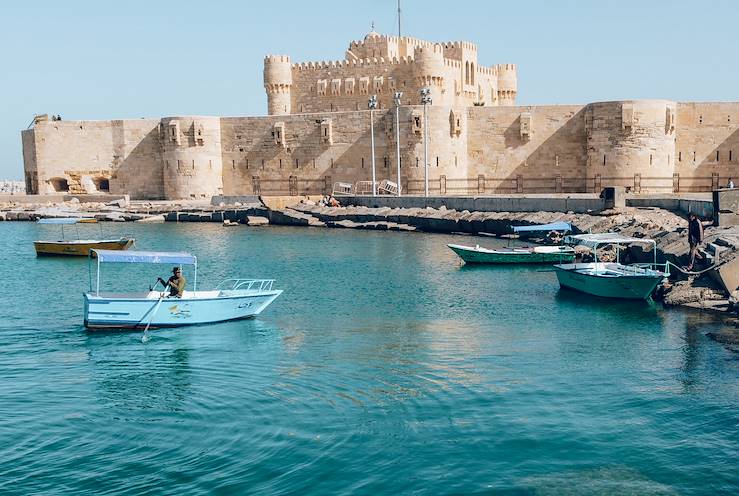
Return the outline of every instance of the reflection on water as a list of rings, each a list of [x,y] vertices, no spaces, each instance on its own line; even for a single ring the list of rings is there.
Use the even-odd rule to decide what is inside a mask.
[[[125,343],[120,339],[109,334],[105,336],[89,336],[87,344],[89,349],[90,371],[90,381],[95,390],[96,403],[118,411],[123,415],[129,415],[141,410],[168,412],[183,411],[183,406],[191,391],[191,366],[189,362],[189,349],[169,346],[160,338],[155,350],[147,347],[137,346],[126,334]],[[111,350],[106,347],[101,349],[99,339],[114,339],[119,349]],[[121,347],[127,349],[123,353]]]
[[[390,493],[682,494],[729,493],[739,485],[733,461],[739,445],[739,358],[704,335],[718,325],[707,315],[665,310],[656,303],[610,301],[559,289],[555,274],[545,267],[462,267],[446,243],[475,244],[469,237],[310,229],[228,229],[206,224],[110,225],[111,235],[130,230],[143,250],[188,249],[199,256],[198,286],[209,287],[228,277],[276,278],[285,293],[258,319],[204,326],[153,331],[150,343],[142,345],[139,332],[91,333],[81,329],[82,293],[88,286],[87,262],[70,259],[35,259],[31,242],[39,234],[33,224],[5,223],[0,241],[0,261],[7,266],[3,328],[0,333],[0,437],[0,493],[96,492],[323,494]],[[106,283],[139,290],[169,267],[147,267],[107,273]],[[28,294],[37,301],[30,311]]]

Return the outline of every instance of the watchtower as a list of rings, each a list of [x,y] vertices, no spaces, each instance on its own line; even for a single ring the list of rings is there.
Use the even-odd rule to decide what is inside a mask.
[[[268,99],[268,115],[287,115],[291,113],[292,83],[292,67],[289,56],[285,55],[268,55],[264,60],[264,84]]]

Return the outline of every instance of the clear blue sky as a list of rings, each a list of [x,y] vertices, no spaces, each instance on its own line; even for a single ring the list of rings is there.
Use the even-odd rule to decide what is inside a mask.
[[[2,47],[0,79],[0,178],[23,178],[20,131],[26,128],[35,113],[61,114],[65,119],[107,119],[155,117],[183,114],[228,115],[265,115],[266,99],[262,85],[262,60],[265,53],[288,53],[295,62],[341,59],[350,40],[363,38],[373,20],[379,33],[396,32],[396,0],[249,1],[41,1],[30,2],[11,2],[0,6],[0,42]],[[436,41],[466,40],[478,43],[480,64],[518,63],[519,104],[583,103],[617,99],[662,98],[677,100],[739,101],[739,2],[727,0],[682,1],[676,0],[521,1],[481,0],[447,2],[403,0],[403,34]]]

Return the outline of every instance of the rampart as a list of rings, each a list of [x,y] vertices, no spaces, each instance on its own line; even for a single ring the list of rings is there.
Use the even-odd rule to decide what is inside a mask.
[[[589,105],[463,108],[433,105],[428,107],[429,165],[430,192],[435,195],[481,195],[499,193],[533,193],[598,192],[605,186],[622,186],[635,193],[705,192],[724,184],[739,165],[739,103],[679,103],[662,100],[593,103]],[[176,117],[153,120],[40,122],[22,133],[28,193],[128,193],[133,198],[207,198],[213,195],[255,195],[320,194],[331,190],[333,183],[371,180],[370,114],[369,110],[258,117]],[[402,190],[416,195],[424,190],[423,143],[424,123],[422,106],[402,106],[399,111]],[[377,179],[396,179],[395,111],[388,108],[373,111]]]

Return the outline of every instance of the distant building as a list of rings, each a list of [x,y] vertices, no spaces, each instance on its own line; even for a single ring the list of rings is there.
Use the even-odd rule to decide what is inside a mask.
[[[22,181],[4,180],[0,180],[0,194],[25,194],[25,183]]]
[[[29,193],[127,193],[138,199],[181,199],[244,194],[281,195],[316,194],[329,191],[335,182],[367,181],[371,176],[368,99],[376,94],[379,108],[374,112],[377,179],[396,180],[396,158],[394,92],[403,92],[399,114],[401,175],[404,193],[422,194],[424,178],[423,150],[424,120],[418,91],[430,87],[433,104],[428,107],[430,189],[432,194],[467,195],[501,193],[599,192],[603,186],[620,185],[636,192],[710,191],[735,173],[739,162],[739,103],[701,103],[660,100],[617,101],[574,105],[517,106],[517,70],[515,64],[479,65],[476,45],[466,42],[435,43],[406,37],[383,36],[371,31],[363,40],[351,42],[342,61],[293,63],[287,55],[267,56],[263,64],[268,116],[248,117],[179,116],[156,119],[92,121],[50,120],[41,116],[32,128],[22,132],[26,187]]]

